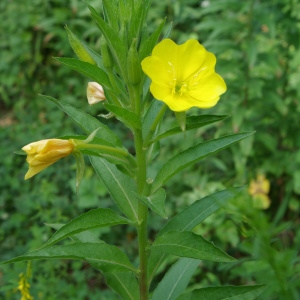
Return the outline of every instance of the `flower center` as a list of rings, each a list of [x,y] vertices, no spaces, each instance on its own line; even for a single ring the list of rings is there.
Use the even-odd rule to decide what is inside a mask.
[[[187,93],[189,89],[188,87],[188,83],[185,81],[178,82],[177,74],[173,65],[171,62],[168,62],[169,66],[169,68],[168,72],[170,76],[170,86],[172,90],[172,94],[173,96],[176,95],[182,96],[183,94]]]
[[[176,94],[181,96],[188,91],[188,85],[184,82],[181,83],[175,82],[172,93],[173,95]]]

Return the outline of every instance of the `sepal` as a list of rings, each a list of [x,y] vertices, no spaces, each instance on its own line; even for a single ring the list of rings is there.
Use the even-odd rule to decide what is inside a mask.
[[[182,112],[175,112],[175,115],[180,128],[182,129],[180,130],[184,132],[186,128],[186,112],[184,111]]]

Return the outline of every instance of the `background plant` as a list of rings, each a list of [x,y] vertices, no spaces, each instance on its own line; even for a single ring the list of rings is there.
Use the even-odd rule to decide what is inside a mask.
[[[291,290],[290,299],[296,299],[299,292],[299,262],[297,258],[299,246],[299,173],[299,140],[296,130],[298,122],[299,104],[297,79],[299,75],[299,28],[298,1],[273,1],[272,3],[231,1],[177,1],[164,3],[153,1],[149,25],[158,24],[165,15],[175,22],[172,37],[179,42],[191,37],[197,38],[218,57],[218,71],[226,80],[228,91],[222,99],[222,104],[212,109],[212,113],[232,113],[231,118],[205,132],[199,130],[194,134],[186,134],[186,145],[192,144],[195,139],[219,136],[232,130],[253,129],[257,131],[256,135],[214,159],[193,167],[190,173],[175,177],[172,182],[171,199],[166,210],[171,214],[192,201],[228,185],[249,183],[260,172],[264,172],[271,183],[271,207],[264,213],[250,208],[252,201],[246,194],[230,209],[213,216],[198,230],[204,232],[222,248],[226,247],[233,256],[260,258],[260,260],[236,266],[235,271],[208,266],[208,272],[197,277],[197,285],[220,283],[244,284],[245,269],[249,275],[247,281],[266,282],[266,269],[273,286],[268,297],[287,299],[286,290]],[[10,45],[2,46],[1,73],[5,78],[0,83],[5,92],[1,97],[1,129],[2,157],[6,157],[0,167],[3,179],[1,183],[2,229],[1,254],[3,258],[24,253],[28,246],[40,237],[46,241],[50,233],[41,223],[55,220],[64,222],[93,206],[89,191],[95,183],[90,168],[83,183],[79,203],[75,201],[73,176],[66,170],[54,176],[54,169],[46,170],[41,184],[28,183],[20,185],[25,169],[22,158],[10,154],[31,140],[37,140],[46,135],[55,136],[62,126],[68,134],[73,128],[70,122],[57,110],[37,97],[37,93],[49,94],[55,97],[64,94],[65,100],[79,107],[86,106],[82,77],[56,64],[52,56],[71,56],[63,25],[66,24],[92,46],[99,38],[90,28],[90,18],[84,5],[77,1],[71,2],[71,8],[62,7],[59,2],[31,1],[30,5],[10,3],[2,4],[6,20],[1,35],[3,41],[15,41]],[[61,283],[69,297],[81,299],[70,282],[81,284],[80,263],[69,263],[68,268],[64,262],[55,270],[63,277]],[[51,277],[50,266],[44,263],[37,267],[33,267],[33,293],[45,295],[51,291],[49,281],[57,284],[55,278]],[[25,267],[15,265],[3,270],[3,292],[6,297],[18,297],[13,291],[19,273],[23,272]],[[51,32],[53,37],[42,44],[35,41],[35,24],[44,24],[38,31],[41,41]],[[168,154],[178,150],[178,139],[174,138],[164,145]],[[104,188],[100,186],[102,205],[110,205]],[[113,229],[112,233],[101,233],[112,238],[120,236],[119,230]],[[90,287],[98,275],[91,270]],[[80,289],[84,296],[89,292],[83,283]],[[158,227],[158,219],[153,215],[153,228]],[[264,251],[264,245],[270,245],[274,251]],[[16,33],[16,20],[25,25],[17,27],[20,33]],[[223,224],[212,231],[210,224]],[[19,230],[25,226],[29,229],[26,235]],[[126,232],[126,239],[133,239],[132,232]],[[60,200],[53,202],[52,194],[57,194]],[[41,62],[52,63],[46,67],[40,67]],[[260,229],[253,234],[258,238],[250,238],[254,229]],[[70,165],[68,160],[59,167]],[[31,76],[32,69],[36,70],[35,77]],[[30,73],[26,76],[22,75],[23,70]],[[33,201],[27,201],[29,192]],[[75,11],[82,16],[75,18]],[[120,136],[128,134],[120,131]],[[258,214],[261,218],[251,218]],[[32,244],[31,250],[38,245]],[[279,263],[287,260],[291,263]],[[32,52],[40,54],[32,56]],[[184,191],[184,196],[178,197]],[[56,209],[50,209],[54,204]]]

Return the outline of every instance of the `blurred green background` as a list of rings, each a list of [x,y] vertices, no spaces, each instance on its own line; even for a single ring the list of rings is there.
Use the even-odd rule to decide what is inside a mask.
[[[228,90],[216,107],[205,111],[193,108],[189,114],[228,114],[228,119],[215,125],[167,139],[162,144],[158,163],[197,141],[241,131],[256,131],[255,135],[205,161],[195,165],[174,178],[167,186],[167,209],[169,217],[197,199],[230,186],[250,185],[252,196],[247,189],[227,206],[206,220],[195,230],[239,260],[233,264],[219,264],[204,262],[195,274],[191,287],[201,287],[215,285],[234,285],[268,283],[268,288],[260,299],[300,299],[300,201],[300,4],[299,0],[248,1],[232,0],[152,0],[148,21],[149,31],[153,30],[167,16],[167,23],[174,22],[171,38],[180,43],[190,38],[198,39],[206,48],[217,55],[217,71],[226,81]],[[114,206],[104,187],[98,180],[91,167],[88,167],[78,196],[75,191],[75,160],[67,157],[29,181],[22,180],[27,170],[25,158],[13,153],[32,141],[81,132],[53,104],[45,102],[38,94],[49,95],[95,115],[104,112],[101,106],[88,107],[85,93],[88,79],[59,64],[52,58],[58,56],[76,57],[69,46],[64,24],[95,51],[99,51],[100,35],[83,1],[79,0],[62,1],[58,0],[6,0],[0,2],[0,138],[1,142],[0,155],[0,259],[4,260],[39,247],[54,231],[44,223],[64,223],[95,206],[108,207]],[[33,261],[32,266],[31,293],[35,299],[120,299],[109,290],[101,274],[81,261]],[[21,299],[17,290],[19,274],[26,271],[26,262],[0,266],[0,299]],[[134,257],[135,232],[126,227],[116,227],[96,232],[108,242],[116,242]],[[149,227],[151,237],[165,223],[158,217],[151,214]],[[111,127],[130,145],[130,136],[117,123],[104,121]],[[88,0],[89,4],[101,11],[101,0]],[[170,112],[164,122],[170,122],[174,117]]]

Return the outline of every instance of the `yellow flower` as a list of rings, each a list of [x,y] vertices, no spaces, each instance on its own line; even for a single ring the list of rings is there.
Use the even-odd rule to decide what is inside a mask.
[[[25,180],[32,177],[46,168],[60,159],[67,156],[72,153],[74,149],[74,145],[71,141],[67,140],[55,139],[46,139],[42,140],[28,144],[22,148],[27,154],[27,161],[29,164],[29,169],[25,176]]]
[[[270,190],[270,183],[265,177],[265,176],[261,174],[257,176],[256,180],[252,180],[250,183],[248,190],[249,194],[253,197],[254,205],[255,207],[263,209],[267,209],[270,205],[271,201],[269,197],[268,198],[268,194]]]
[[[21,295],[21,300],[33,300],[33,298],[30,294],[29,287],[30,289],[30,284],[28,283],[26,275],[25,276],[22,272],[20,275],[20,279],[18,284],[18,288],[16,288],[20,291]]]
[[[90,105],[96,104],[97,103],[106,99],[103,88],[101,85],[96,82],[89,82],[87,88],[87,98]]]
[[[216,63],[216,59],[215,55],[209,52],[196,40],[191,39],[179,46],[170,39],[165,39],[158,44],[154,48],[151,56],[145,58],[142,62],[142,68],[145,73],[152,80],[150,90],[155,98],[164,102],[168,105],[170,109],[176,112],[180,112],[185,111],[192,107],[205,108],[213,107],[218,101],[221,94],[225,93],[226,89],[226,85],[222,77],[215,72],[214,68]]]

